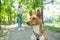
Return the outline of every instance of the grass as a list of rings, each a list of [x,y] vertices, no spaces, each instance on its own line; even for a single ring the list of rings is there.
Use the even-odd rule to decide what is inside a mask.
[[[0,37],[3,37],[3,32],[4,31],[0,30]]]
[[[1,29],[0,32],[0,38],[1,40],[5,40],[5,38],[7,34],[7,30],[5,29]]]
[[[55,23],[44,23],[44,27],[46,30],[50,30],[55,32],[59,32],[60,34],[60,25]]]

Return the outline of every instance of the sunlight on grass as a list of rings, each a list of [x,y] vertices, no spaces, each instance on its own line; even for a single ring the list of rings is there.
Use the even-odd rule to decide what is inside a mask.
[[[56,23],[44,23],[44,26],[49,26],[53,27],[60,28],[60,25]]]
[[[57,23],[44,23],[44,25],[43,25],[45,29],[45,30],[49,30],[55,32],[59,32],[60,34],[60,25]]]

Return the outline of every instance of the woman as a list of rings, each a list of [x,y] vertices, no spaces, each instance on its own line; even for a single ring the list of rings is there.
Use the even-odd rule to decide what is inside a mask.
[[[22,28],[23,30],[22,25],[22,15],[24,11],[24,9],[22,5],[20,4],[19,4],[17,9],[18,15],[18,30],[19,32]]]

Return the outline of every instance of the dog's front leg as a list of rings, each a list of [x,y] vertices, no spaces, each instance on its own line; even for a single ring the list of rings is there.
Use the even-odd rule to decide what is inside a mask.
[[[36,40],[36,35],[35,37],[34,32],[31,36],[31,40]]]

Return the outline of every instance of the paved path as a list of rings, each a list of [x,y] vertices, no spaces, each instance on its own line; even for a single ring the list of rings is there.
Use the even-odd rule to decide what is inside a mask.
[[[7,32],[6,40],[31,40],[30,37],[32,33],[32,29],[31,28],[27,28],[27,26],[25,29],[19,32],[17,29],[10,29],[8,33]],[[47,35],[49,40],[60,40],[60,35],[58,36],[56,36],[58,35],[49,31],[46,31]]]
[[[32,29],[31,28],[27,28],[29,27],[27,26],[22,25],[26,28],[25,29],[19,32],[16,27],[17,27],[17,24],[13,24],[15,25],[6,26],[7,30],[8,28],[9,30],[6,37],[5,36],[5,40],[32,40],[30,38],[32,33]],[[50,31],[45,31],[49,40],[60,40],[60,33],[56,33],[55,31],[55,33]]]

